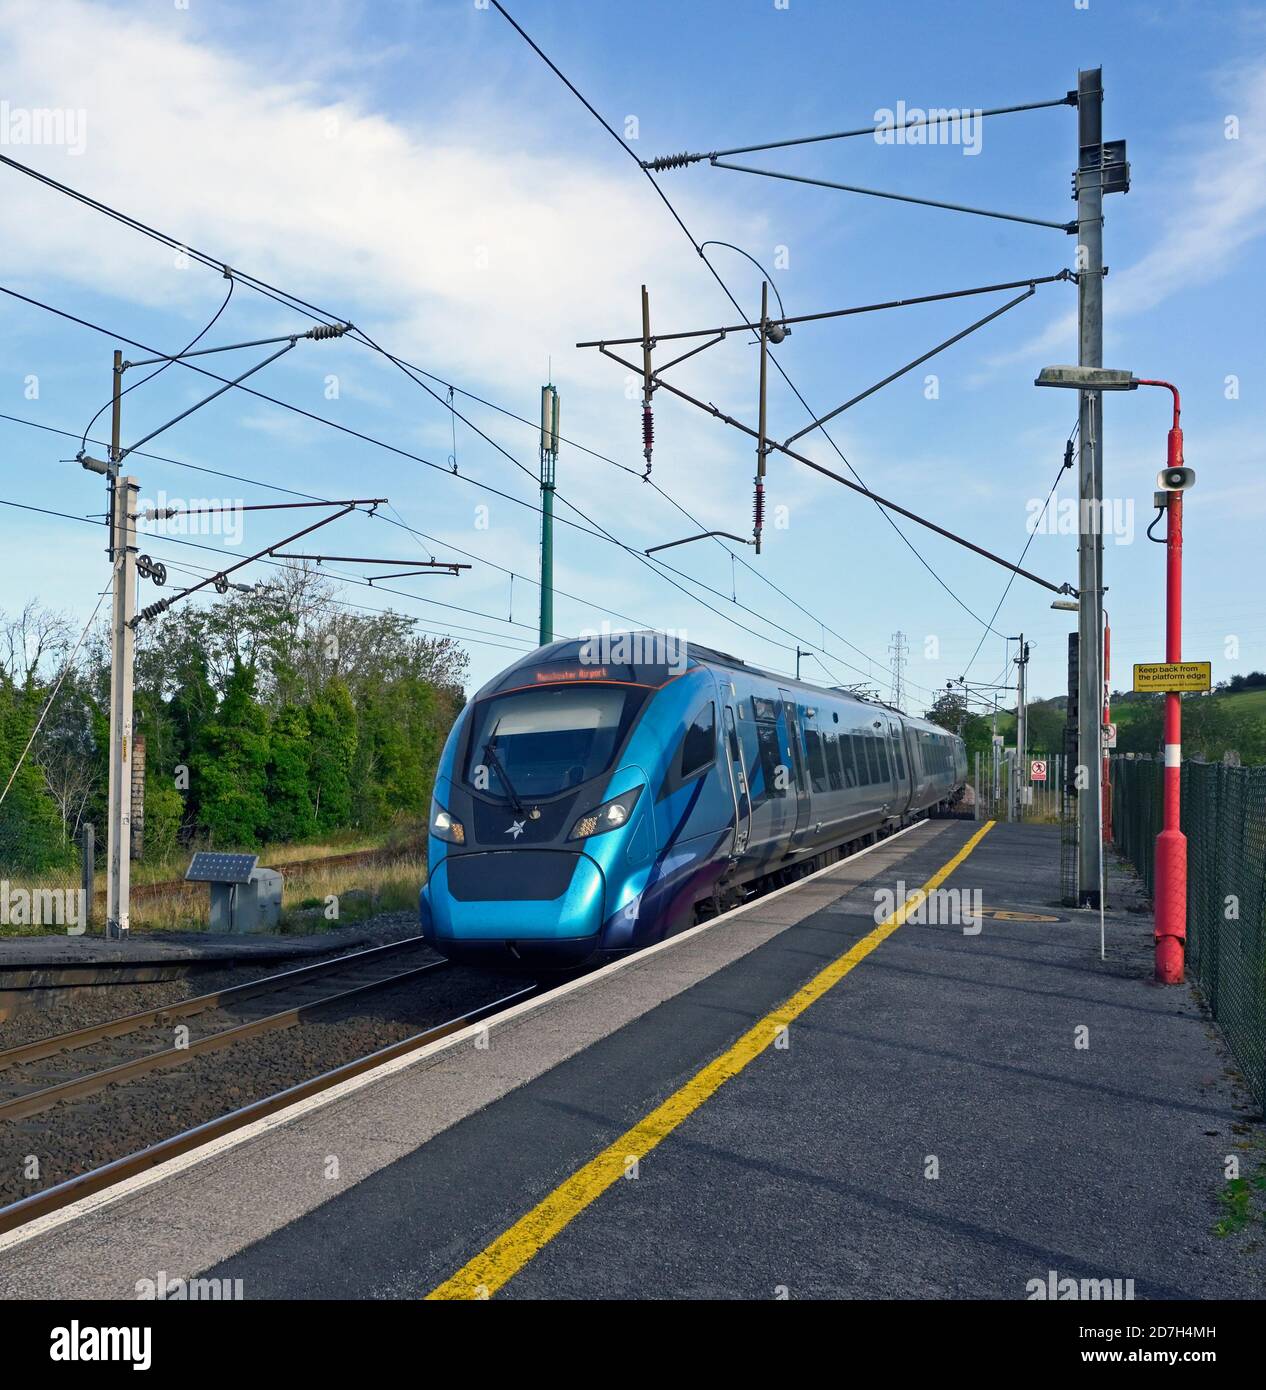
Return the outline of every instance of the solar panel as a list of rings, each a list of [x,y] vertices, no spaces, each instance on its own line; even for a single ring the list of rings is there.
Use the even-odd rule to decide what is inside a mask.
[[[248,883],[258,862],[258,855],[241,853],[224,853],[207,851],[194,853],[185,876],[186,881],[230,883]]]

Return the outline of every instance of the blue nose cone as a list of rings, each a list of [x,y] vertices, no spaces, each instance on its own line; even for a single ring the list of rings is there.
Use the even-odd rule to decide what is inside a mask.
[[[429,895],[424,889],[421,910],[424,929],[441,949],[446,941],[555,941],[597,938],[603,920],[605,879],[597,863],[586,854],[563,849],[523,849],[447,855],[437,866]]]

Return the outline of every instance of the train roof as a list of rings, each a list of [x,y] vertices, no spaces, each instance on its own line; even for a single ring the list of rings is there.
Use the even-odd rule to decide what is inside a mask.
[[[608,658],[601,661],[612,673],[608,678],[655,684],[666,678],[671,664],[664,660],[623,660],[626,656],[655,655],[684,649],[688,659],[700,665],[739,671],[785,687],[840,697],[890,712],[910,722],[941,733],[948,732],[920,716],[907,714],[887,702],[866,696],[842,686],[822,686],[756,666],[735,655],[656,630],[638,630],[626,632],[600,633],[591,637],[562,639],[535,650],[484,686],[474,698],[512,689],[524,683],[521,674],[530,669],[545,677],[553,666],[562,670],[572,663],[592,662],[581,654],[595,642],[609,645]]]

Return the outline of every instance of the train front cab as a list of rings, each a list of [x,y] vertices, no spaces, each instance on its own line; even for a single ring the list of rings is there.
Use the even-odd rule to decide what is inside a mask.
[[[454,960],[550,971],[644,946],[694,920],[695,902],[711,893],[715,878],[727,864],[735,826],[728,771],[719,755],[717,683],[697,662],[679,671],[656,667],[576,675],[575,662],[537,667],[525,683],[519,671],[475,698],[449,736],[437,781],[429,844],[431,873],[419,899],[423,933],[442,953]]]

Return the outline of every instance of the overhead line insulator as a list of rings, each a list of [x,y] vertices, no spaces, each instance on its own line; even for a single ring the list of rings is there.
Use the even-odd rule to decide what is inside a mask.
[[[666,171],[685,167],[692,163],[702,160],[705,156],[682,151],[678,154],[658,157],[649,161],[643,161],[643,168],[652,171]]]

